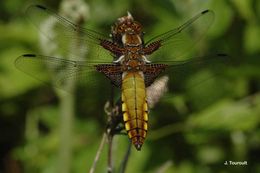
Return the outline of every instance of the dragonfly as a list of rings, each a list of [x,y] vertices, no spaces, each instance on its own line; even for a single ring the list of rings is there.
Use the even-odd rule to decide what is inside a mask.
[[[210,10],[205,10],[199,13],[179,26],[173,28],[146,41],[142,25],[132,17],[129,11],[126,16],[120,17],[112,26],[110,35],[101,34],[93,30],[82,27],[73,23],[64,17],[60,16],[54,11],[41,5],[32,5],[28,7],[27,12],[30,20],[46,37],[52,41],[61,40],[59,45],[61,49],[68,49],[61,43],[74,41],[76,42],[80,41],[90,52],[89,56],[84,60],[75,60],[58,57],[34,54],[24,54],[17,58],[15,62],[16,67],[22,71],[42,81],[47,81],[41,74],[35,72],[40,68],[45,67],[46,71],[51,72],[52,76],[52,83],[57,87],[63,89],[64,83],[71,80],[86,83],[86,85],[93,85],[98,84],[96,77],[99,73],[106,78],[107,82],[120,89],[121,105],[123,124],[129,138],[137,150],[140,150],[147,136],[148,124],[149,105],[147,101],[147,88],[155,83],[158,78],[163,75],[167,75],[170,81],[176,81],[175,77],[180,78],[184,78],[193,73],[195,73],[196,69],[214,67],[217,63],[221,63],[226,60],[227,54],[216,54],[207,56],[195,57],[187,57],[187,54],[194,46],[205,34],[212,23],[214,18],[214,12]],[[54,23],[58,32],[53,35],[42,29],[42,22],[47,19]],[[167,87],[172,90],[171,84]],[[170,52],[170,56],[166,53]],[[76,55],[72,53],[70,55]]]

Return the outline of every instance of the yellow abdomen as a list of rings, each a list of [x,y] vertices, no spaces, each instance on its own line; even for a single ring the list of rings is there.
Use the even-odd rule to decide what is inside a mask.
[[[122,90],[122,105],[123,117],[125,125],[125,128],[128,134],[128,135],[132,142],[135,146],[137,150],[140,150],[145,138],[146,138],[148,126],[147,122],[148,120],[148,108],[146,98],[146,92],[144,80],[142,73],[143,72],[127,72],[123,75]]]

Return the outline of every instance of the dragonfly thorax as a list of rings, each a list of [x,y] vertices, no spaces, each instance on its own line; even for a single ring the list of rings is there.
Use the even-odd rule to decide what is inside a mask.
[[[123,61],[123,65],[126,70],[129,71],[138,71],[142,70],[145,64],[145,62],[141,60],[139,58],[137,59],[130,59],[129,61],[129,59],[125,61]]]
[[[132,33],[126,33],[122,35],[122,42],[124,46],[138,46],[142,45],[142,40],[139,35],[135,34],[131,32]]]

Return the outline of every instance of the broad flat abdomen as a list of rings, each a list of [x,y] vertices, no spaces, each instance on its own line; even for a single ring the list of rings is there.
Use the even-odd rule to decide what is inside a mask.
[[[127,72],[123,75],[122,90],[122,105],[123,117],[125,125],[125,128],[127,132],[130,139],[131,139],[137,150],[140,150],[143,143],[145,139],[147,134],[148,124],[147,125],[148,117],[148,108],[146,100],[146,94],[145,85],[143,77],[142,72]]]

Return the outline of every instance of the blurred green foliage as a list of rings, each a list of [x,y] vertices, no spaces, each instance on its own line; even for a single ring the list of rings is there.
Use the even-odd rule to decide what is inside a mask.
[[[91,0],[86,2],[89,8],[89,18],[84,27],[96,29],[109,35],[111,25],[119,17],[125,15],[126,11],[130,11],[136,20],[140,21],[143,25],[147,38],[164,32],[183,23],[187,19],[205,9],[212,9],[215,13],[215,20],[198,49],[204,54],[219,51],[228,53],[231,58],[230,66],[209,82],[205,82],[198,87],[188,88],[183,92],[167,93],[169,99],[163,100],[150,112],[149,133],[141,152],[132,150],[126,172],[138,172],[191,173],[198,172],[202,173],[217,172],[225,173],[232,172],[260,172],[260,84],[260,1],[254,0],[169,0],[141,1],[135,0],[117,1]],[[46,86],[16,69],[13,63],[15,59],[22,54],[40,52],[38,41],[39,31],[30,23],[26,19],[23,12],[29,2],[25,4],[18,0],[0,1],[0,4],[0,100],[0,136],[1,159],[0,172],[12,173],[21,172],[57,172],[58,166],[62,161],[58,154],[62,144],[60,140],[62,134],[60,129],[62,120],[60,113],[60,99],[57,95],[64,95],[65,99],[70,96],[61,92],[54,92],[51,87]],[[73,119],[72,137],[68,139],[72,144],[71,167],[70,172],[82,173],[89,171],[97,150],[106,125],[106,115],[103,110],[106,100],[100,92],[101,86],[94,91],[87,91],[81,88],[77,92],[76,104],[75,109],[76,115]],[[128,140],[127,136],[117,135],[114,140],[114,163],[117,170],[128,145]],[[102,153],[96,172],[105,172],[107,163],[107,144]],[[244,166],[224,165],[224,161],[247,161],[248,165]],[[46,5],[59,11],[59,3],[51,1],[45,1]],[[201,74],[195,74],[190,78],[197,78]]]

